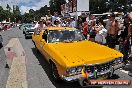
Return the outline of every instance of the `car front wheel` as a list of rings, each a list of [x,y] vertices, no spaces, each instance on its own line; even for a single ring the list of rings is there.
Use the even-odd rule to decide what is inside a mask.
[[[51,64],[51,74],[53,78],[53,80],[57,81],[58,82],[62,81],[58,73],[58,71],[56,66],[52,61]]]

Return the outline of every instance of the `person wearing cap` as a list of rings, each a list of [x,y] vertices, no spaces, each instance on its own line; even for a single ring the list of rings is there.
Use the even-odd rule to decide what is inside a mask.
[[[115,14],[111,14],[110,17],[110,27],[109,27],[107,36],[106,40],[108,47],[112,48],[116,48],[115,47],[117,41],[117,37],[119,29],[118,22],[119,21],[115,20]]]

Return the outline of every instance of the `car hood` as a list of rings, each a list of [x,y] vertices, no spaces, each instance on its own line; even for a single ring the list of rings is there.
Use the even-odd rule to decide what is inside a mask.
[[[53,48],[54,48],[55,52],[59,53],[59,56],[60,54],[63,58],[63,61],[66,66],[69,67],[77,66],[85,64],[95,64],[104,63],[112,60],[116,58],[123,57],[123,55],[119,52],[113,49],[111,49],[105,46],[97,44],[98,43],[94,43],[89,41],[79,41],[81,42],[67,43],[53,43],[49,45]]]

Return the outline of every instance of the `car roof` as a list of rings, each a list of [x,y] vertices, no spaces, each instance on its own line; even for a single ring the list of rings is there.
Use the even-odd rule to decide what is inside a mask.
[[[65,27],[48,27],[45,29],[50,30],[75,30],[77,28]]]

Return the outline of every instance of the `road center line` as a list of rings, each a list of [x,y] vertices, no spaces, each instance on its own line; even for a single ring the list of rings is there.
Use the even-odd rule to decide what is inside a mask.
[[[7,82],[6,88],[28,88],[27,80],[26,75],[26,67],[25,56],[25,52],[18,38],[12,38],[15,39],[15,46],[14,44],[13,48],[16,54],[16,57],[13,58],[13,61],[10,69],[9,76]]]

